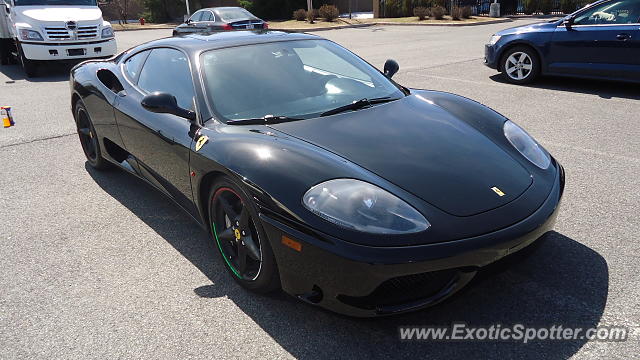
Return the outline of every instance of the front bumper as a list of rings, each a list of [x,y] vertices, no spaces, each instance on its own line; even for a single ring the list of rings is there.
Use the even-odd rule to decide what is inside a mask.
[[[497,50],[495,45],[485,44],[484,55],[484,64],[489,67],[493,69],[497,69],[499,60],[497,54]]]
[[[542,206],[527,218],[509,227],[476,237],[440,243],[400,247],[374,247],[359,245],[315,233],[310,229],[305,229],[267,212],[261,212],[260,218],[271,244],[279,268],[282,287],[284,291],[308,302],[336,312],[352,316],[365,317],[388,315],[416,310],[437,304],[455,293],[471,280],[479,268],[526,247],[552,229],[555,222],[564,186],[564,170],[558,165],[555,184]],[[283,236],[293,239],[301,244],[299,251],[284,245]]]
[[[62,60],[83,59],[113,56],[117,50],[115,38],[104,40],[100,40],[82,43],[76,42],[68,44],[62,43],[37,43],[33,42],[25,43],[21,43],[22,49],[26,58],[32,60]]]

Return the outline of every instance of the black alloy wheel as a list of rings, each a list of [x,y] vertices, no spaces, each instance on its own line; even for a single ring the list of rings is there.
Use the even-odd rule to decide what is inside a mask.
[[[254,220],[257,216],[240,189],[228,180],[224,178],[215,185],[210,193],[209,212],[212,232],[216,246],[222,257],[228,270],[232,273],[235,280],[248,289],[258,292],[267,292],[279,287],[279,278],[277,268],[273,254],[264,232],[259,226],[258,222]]]

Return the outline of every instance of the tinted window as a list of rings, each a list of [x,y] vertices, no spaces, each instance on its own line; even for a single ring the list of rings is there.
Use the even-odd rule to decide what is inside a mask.
[[[134,82],[137,78],[137,77],[149,51],[143,51],[131,57],[125,61],[125,70],[128,77]]]
[[[365,98],[371,99],[382,97],[399,98],[404,95],[394,84],[377,70],[340,46],[325,40],[305,40],[301,41],[286,41],[233,47],[203,52],[201,64],[206,78],[205,85],[210,102],[216,110],[217,114],[227,119],[259,118],[268,115],[280,115],[301,118],[309,118],[331,109]]]
[[[165,48],[161,48],[152,50],[140,74],[138,85],[140,88],[148,92],[165,92],[175,96],[179,106],[188,109],[193,109],[192,101],[194,93],[188,60],[184,54],[178,50]]]
[[[256,17],[243,8],[220,8],[216,10],[218,16],[219,16],[225,21],[231,21],[243,19],[252,19]]]
[[[201,17],[202,17],[203,13],[202,11],[199,11],[195,13],[190,17],[190,21],[191,21],[195,22],[200,21]]]
[[[213,16],[213,14],[209,11],[205,11],[201,19],[201,21],[214,21]]]
[[[637,0],[618,0],[604,3],[594,7],[582,13],[577,16],[574,23],[577,25],[590,25],[613,24],[627,24],[638,23],[640,19],[640,2]]]

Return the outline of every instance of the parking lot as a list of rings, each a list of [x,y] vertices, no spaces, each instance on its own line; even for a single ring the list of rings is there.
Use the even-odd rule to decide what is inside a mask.
[[[43,358],[362,358],[457,358],[461,357],[522,358],[627,358],[640,351],[640,246],[636,236],[640,230],[640,85],[545,77],[529,87],[505,84],[495,71],[482,65],[483,45],[497,30],[533,21],[518,20],[511,23],[464,27],[389,26],[325,31],[316,34],[334,40],[380,68],[388,57],[398,60],[401,69],[394,79],[405,86],[457,93],[486,104],[524,127],[566,167],[567,185],[557,226],[527,258],[513,258],[507,271],[498,266],[485,270],[465,292],[429,310],[390,318],[361,320],[343,317],[307,305],[281,293],[264,296],[252,295],[234,284],[205,233],[184,213],[142,182],[120,171],[96,172],[85,163],[70,110],[68,66],[51,66],[38,78],[26,80],[17,66],[0,66],[0,104],[12,106],[16,126],[0,130],[0,358],[36,357]],[[625,342],[589,342],[585,340],[517,342],[400,342],[397,326],[447,325],[453,322],[481,325],[522,323],[527,326],[591,327],[601,325],[636,326],[636,335]],[[147,30],[116,33],[120,50],[169,34],[172,30]]]

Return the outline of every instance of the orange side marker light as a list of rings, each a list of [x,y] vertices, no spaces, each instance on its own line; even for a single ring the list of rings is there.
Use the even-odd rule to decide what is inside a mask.
[[[293,249],[294,250],[300,252],[302,248],[302,244],[301,243],[290,238],[284,235],[283,235],[281,239],[282,244]]]

